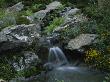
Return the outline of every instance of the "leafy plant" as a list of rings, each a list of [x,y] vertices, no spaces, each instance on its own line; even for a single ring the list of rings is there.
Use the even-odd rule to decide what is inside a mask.
[[[26,10],[24,15],[29,16],[31,16],[33,12],[31,12],[33,11],[29,9],[27,10]]]
[[[16,23],[15,16],[16,14],[11,13],[7,13],[5,10],[1,9],[0,12],[0,24],[1,22],[0,26],[0,30],[2,30],[4,28],[9,26],[17,24]]]
[[[60,17],[61,18],[57,18],[53,19],[52,23],[50,23],[50,25],[46,27],[45,33],[46,31],[48,34],[52,33],[54,29],[61,25],[64,21],[64,18]]]

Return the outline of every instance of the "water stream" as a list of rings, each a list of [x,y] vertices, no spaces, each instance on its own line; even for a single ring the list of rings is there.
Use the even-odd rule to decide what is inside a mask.
[[[68,61],[61,49],[58,47],[53,47],[52,49],[51,47],[49,51],[48,62],[54,64],[52,65],[59,66],[64,64],[68,64]]]
[[[51,49],[50,47],[48,61],[49,62],[52,67],[53,65],[53,67],[52,71],[48,72],[46,76],[47,76],[47,81],[45,82],[103,82],[104,78],[104,74],[101,73],[101,72],[94,70],[92,70],[86,67],[76,67],[71,65],[70,66],[68,61],[67,59],[62,51],[59,47],[52,47]]]

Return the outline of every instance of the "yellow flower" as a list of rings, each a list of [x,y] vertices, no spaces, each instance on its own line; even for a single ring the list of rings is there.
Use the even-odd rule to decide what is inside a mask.
[[[92,57],[96,57],[100,55],[99,51],[98,51],[94,49],[91,49],[86,52],[86,56]]]

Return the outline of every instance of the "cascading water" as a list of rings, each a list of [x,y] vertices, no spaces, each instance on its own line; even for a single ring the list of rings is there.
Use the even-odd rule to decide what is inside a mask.
[[[43,66],[46,68],[49,72],[49,70],[53,70],[55,68],[60,67],[58,66],[68,65],[68,61],[61,49],[58,47],[51,47],[49,50],[48,62]]]
[[[49,51],[48,62],[54,64],[52,65],[59,66],[64,64],[68,64],[68,61],[61,49],[58,47],[52,47],[52,49],[51,47]]]

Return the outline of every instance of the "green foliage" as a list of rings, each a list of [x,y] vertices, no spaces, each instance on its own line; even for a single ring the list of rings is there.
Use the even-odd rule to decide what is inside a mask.
[[[18,24],[16,25],[24,24],[30,24],[30,21],[25,17],[33,14],[32,13],[32,12],[28,10],[24,11],[22,11],[19,13],[7,13],[5,10],[1,9],[0,10],[0,20],[2,21],[0,25],[0,30],[1,30],[6,27],[13,25],[14,25]]]
[[[5,80],[9,80],[15,77],[15,72],[13,68],[8,64],[6,64],[0,63],[0,78],[4,79]]]
[[[0,30],[1,30],[6,27],[13,25],[15,25],[16,24],[15,17],[14,18],[15,14],[11,13],[7,13],[5,10],[1,9],[0,10],[0,19],[1,23],[0,26]]]
[[[31,9],[33,12],[37,12],[37,11],[45,9],[46,6],[43,4],[32,4]]]
[[[32,67],[25,69],[21,71],[18,71],[16,75],[18,77],[27,77],[25,78],[39,74],[42,70],[43,69],[39,68],[32,66]]]
[[[40,10],[42,10],[46,8],[45,4],[36,3],[38,4],[34,3],[33,3],[29,6],[25,6],[24,9],[25,10],[24,13],[26,16],[32,15],[32,13],[34,13]]]
[[[18,16],[20,17],[16,17],[16,23],[17,25],[24,24],[30,24],[30,22],[26,17]]]
[[[94,19],[101,19],[102,17],[102,13],[99,13],[100,10],[99,9],[97,5],[94,5],[92,4],[84,8],[84,10],[83,10],[85,14],[87,14],[88,17],[92,17]]]
[[[41,4],[47,4],[51,2],[53,0],[0,0],[0,7],[6,7],[11,6],[19,2],[24,2],[22,3],[26,5],[29,6],[36,3]]]
[[[6,7],[5,8],[9,6],[11,6],[15,4],[21,0],[0,0],[0,7],[2,8]]]
[[[49,33],[48,34],[52,33],[54,29],[61,25],[64,21],[64,18],[60,17],[61,18],[57,18],[53,19],[52,23],[48,26],[46,28],[45,32]]]
[[[6,14],[5,10],[1,8],[0,9],[0,19],[3,18]]]
[[[13,78],[15,78],[16,73],[17,73],[13,66],[10,64],[9,65],[8,59],[4,56],[5,57],[1,56],[0,59],[0,78],[5,80],[9,80]]]
[[[0,0],[0,7],[2,7],[4,5],[5,1],[6,0]]]
[[[29,10],[24,11],[23,15],[27,16],[31,16],[33,14],[32,10],[28,9]]]

